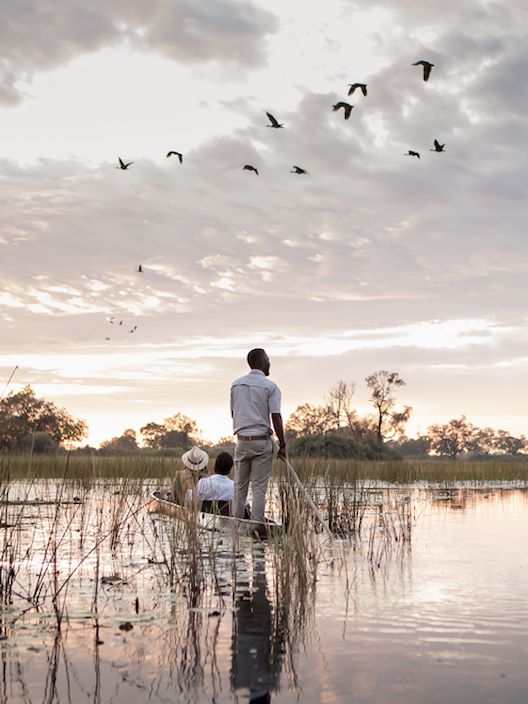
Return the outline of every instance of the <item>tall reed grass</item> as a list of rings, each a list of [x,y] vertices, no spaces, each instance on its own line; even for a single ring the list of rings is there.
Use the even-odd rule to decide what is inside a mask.
[[[386,461],[299,459],[295,460],[294,464],[297,474],[304,480],[311,476],[328,477],[337,482],[347,483],[362,482],[382,482],[394,484],[461,482],[510,481],[520,482],[528,485],[528,457],[526,461],[504,462],[490,460],[481,462],[475,461],[446,461],[438,460]],[[280,462],[274,462],[274,476],[280,476],[282,467]]]
[[[325,476],[347,483],[359,481],[375,481],[399,484],[418,482],[455,482],[512,481],[528,483],[528,459],[517,461],[450,461],[436,460],[378,461],[306,459],[294,459],[295,470],[302,479],[315,475],[320,477]],[[183,467],[179,458],[155,457],[140,454],[123,457],[92,456],[71,454],[68,461],[68,475],[70,479],[88,480],[93,478],[108,479],[122,477],[159,480],[173,475]],[[66,457],[65,453],[38,455],[27,453],[0,453],[0,475],[19,479],[30,475],[36,478],[59,478],[63,476]],[[274,461],[273,477],[280,477],[284,472],[283,462]]]

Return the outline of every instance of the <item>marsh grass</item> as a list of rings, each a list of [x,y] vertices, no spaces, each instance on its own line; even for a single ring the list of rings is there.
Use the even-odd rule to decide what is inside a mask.
[[[194,637],[196,646],[189,660],[176,665],[187,673],[201,656],[202,631],[214,640],[218,633],[205,623],[207,610],[226,615],[246,577],[240,565],[245,556],[254,554],[258,544],[235,533],[222,535],[200,530],[195,509],[189,510],[182,521],[150,516],[146,510],[149,495],[153,488],[171,488],[179,463],[163,458],[105,458],[68,455],[46,456],[0,455],[0,521],[4,528],[0,537],[0,605],[10,608],[2,616],[2,631],[7,634],[25,615],[48,609],[54,616],[56,632],[60,632],[73,605],[85,598],[95,629],[94,648],[100,640],[101,601],[123,590],[134,592],[137,613],[145,596],[137,586],[148,574],[156,594],[171,593],[189,612],[185,632],[178,631],[182,639]],[[381,484],[401,484],[412,476],[421,481],[441,482],[447,489],[450,481],[444,473],[454,465],[435,462],[424,466],[411,463],[370,463],[335,461],[297,461],[295,468],[302,481],[302,487],[289,480],[282,464],[275,464],[269,508],[284,525],[284,533],[261,547],[259,560],[274,607],[273,627],[287,645],[294,673],[294,655],[309,623],[321,569],[342,569],[348,563],[340,548],[351,547],[368,560],[373,570],[378,570],[398,551],[411,544],[414,521],[412,503],[407,493]],[[520,479],[525,465],[461,464],[456,465],[458,480],[479,481],[489,474],[496,480]],[[305,497],[309,493],[337,540],[331,544]]]
[[[449,461],[435,460],[381,461],[303,459],[294,461],[295,470],[303,481],[315,476],[329,478],[336,483],[351,484],[359,482],[370,484],[377,482],[393,484],[464,482],[482,482],[489,481],[520,482],[528,485],[528,458],[517,461]],[[281,476],[281,463],[274,462],[274,476]]]
[[[134,611],[139,623],[146,622],[165,603],[166,628],[160,629],[161,656],[158,686],[175,687],[174,696],[182,698],[189,688],[202,688],[208,676],[213,690],[220,689],[216,655],[223,620],[233,623],[233,637],[236,641],[239,612],[248,601],[268,617],[264,631],[272,667],[286,672],[293,687],[297,687],[297,661],[313,622],[317,587],[321,572],[348,570],[345,552],[353,544],[355,552],[370,561],[373,571],[380,571],[400,545],[410,545],[412,530],[409,504],[397,500],[397,492],[379,488],[377,480],[364,479],[357,462],[346,473],[341,463],[295,463],[305,487],[293,484],[278,464],[271,485],[270,509],[285,525],[285,533],[263,544],[235,533],[217,534],[199,529],[195,510],[189,510],[182,521],[148,514],[146,506],[153,488],[172,488],[175,461],[135,458],[131,460],[66,456],[53,458],[1,456],[0,460],[0,519],[6,528],[0,537],[0,609],[3,633],[9,640],[16,636],[18,626],[42,615],[53,637],[50,647],[46,701],[58,696],[59,668],[65,668],[68,627],[82,618],[90,622],[96,690],[100,690],[99,650],[104,645],[108,603],[135,603]],[[329,541],[305,498],[308,491],[339,540]]]
[[[181,460],[172,458],[144,456],[112,457],[69,454],[47,454],[37,455],[29,453],[0,453],[0,476],[9,477],[13,479],[23,479],[29,477],[34,479],[55,478],[61,478],[64,474],[65,465],[68,464],[68,478],[88,482],[94,479],[113,479],[125,477],[138,480],[146,479],[160,480],[172,475],[182,467]]]
[[[514,481],[528,484],[528,458],[515,461],[490,460],[484,461],[450,461],[434,460],[380,461],[306,459],[293,460],[296,472],[302,480],[314,476],[331,478],[336,482],[351,483],[360,481],[404,484],[417,482],[424,483],[504,481]],[[180,459],[139,454],[126,457],[112,457],[93,455],[62,454],[0,453],[0,477],[8,476],[12,479],[35,478],[59,478],[63,476],[66,462],[68,462],[68,478],[88,482],[93,479],[112,479],[119,478],[163,480],[176,474],[182,467]],[[274,461],[273,477],[278,478],[284,475],[283,462]]]

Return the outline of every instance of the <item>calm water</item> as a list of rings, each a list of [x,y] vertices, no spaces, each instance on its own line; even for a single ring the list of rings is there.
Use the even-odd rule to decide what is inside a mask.
[[[369,702],[511,704],[528,702],[528,491],[519,489],[478,491],[462,490],[449,495],[421,490],[410,491],[414,520],[411,545],[378,542],[374,554],[368,550],[368,534],[357,548],[339,542],[320,553],[316,584],[301,589],[295,576],[278,567],[271,547],[246,541],[234,551],[228,539],[196,556],[170,551],[171,527],[164,517],[150,517],[141,506],[141,498],[127,500],[107,489],[90,492],[82,506],[18,506],[4,534],[4,556],[15,554],[12,604],[3,607],[2,620],[0,702],[257,702]],[[201,583],[192,582],[192,559],[204,567]],[[51,595],[61,588],[55,604],[63,614],[59,633]],[[36,594],[37,610],[23,597]],[[112,540],[111,525],[120,522],[120,531]],[[53,520],[57,528],[54,541],[48,540]]]

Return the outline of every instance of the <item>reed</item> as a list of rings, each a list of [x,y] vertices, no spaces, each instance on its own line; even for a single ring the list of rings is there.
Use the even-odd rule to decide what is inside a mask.
[[[484,461],[455,461],[431,460],[388,461],[297,459],[295,463],[296,472],[302,480],[312,476],[325,477],[344,484],[356,482],[397,484],[463,482],[481,482],[490,481],[517,482],[528,486],[528,458],[515,461],[488,460]],[[274,477],[281,477],[281,463],[274,462]]]
[[[513,481],[528,485],[528,457],[512,461],[491,460],[483,461],[455,461],[433,460],[383,461],[304,459],[295,459],[295,469],[301,479],[313,476],[328,477],[337,482],[347,483],[361,481],[372,482],[376,481],[395,484],[456,482]],[[69,458],[68,478],[89,481],[95,479],[114,479],[124,477],[131,479],[160,481],[175,474],[182,466],[179,458],[157,457],[143,454],[120,457],[111,457],[96,455],[82,455],[73,453]],[[8,476],[12,479],[23,479],[30,475],[36,479],[45,478],[59,478],[63,476],[66,457],[65,453],[40,455],[28,453],[0,453],[0,477]],[[275,460],[273,472],[275,479],[283,475],[283,463]]]
[[[157,485],[172,486],[172,471],[167,471],[166,460],[136,458],[134,468],[124,476],[111,474],[124,470],[123,460],[64,456],[56,456],[50,477],[41,478],[50,465],[43,464],[43,457],[4,456],[0,458],[0,514],[6,529],[1,545],[0,596],[4,604],[19,601],[38,609],[48,602],[55,610],[58,629],[71,594],[73,598],[88,574],[93,581],[91,609],[97,615],[101,587],[111,590],[146,570],[153,571],[159,591],[166,589],[181,596],[189,608],[202,608],[206,603],[222,612],[225,608],[225,597],[235,589],[238,581],[237,558],[241,547],[235,533],[220,552],[229,554],[229,591],[226,587],[225,567],[220,567],[218,537],[198,529],[195,506],[179,521],[151,518],[145,511],[149,493]],[[397,502],[390,507],[389,490],[379,490],[377,480],[365,480],[363,463],[309,461],[298,462],[296,468],[304,484],[304,490],[291,483],[284,474],[272,481],[271,508],[284,524],[284,535],[268,544],[267,557],[273,576],[273,592],[277,601],[296,604],[298,612],[281,612],[281,619],[301,629],[302,623],[297,621],[313,599],[320,565],[328,566],[327,541],[306,500],[305,491],[309,492],[335,536],[361,544],[363,532],[368,526],[368,559],[377,564],[391,544],[411,543],[412,525],[408,505]],[[122,566],[137,561],[138,546],[148,562],[132,573]],[[42,516],[42,522],[27,526],[27,512],[35,508]],[[153,464],[162,479],[144,470]],[[23,523],[27,530],[23,542],[19,528]],[[23,469],[23,458],[26,470],[21,479],[14,478]],[[381,505],[372,503],[381,494]]]
[[[92,455],[82,455],[70,454],[69,461],[68,478],[89,482],[94,479],[115,479],[125,477],[138,480],[143,479],[159,480],[173,474],[182,467],[180,460],[171,458],[135,455],[124,457],[111,457]],[[37,455],[29,453],[0,453],[0,476],[7,475],[12,479],[23,479],[30,475],[35,479],[62,477],[67,456],[65,453]]]
[[[302,647],[310,633],[321,571],[348,569],[343,551],[351,546],[378,570],[398,546],[411,543],[412,531],[411,507],[397,502],[397,492],[379,488],[376,480],[366,480],[356,462],[347,475],[341,463],[295,463],[305,487],[339,540],[329,542],[307,501],[303,489],[277,473],[271,484],[270,510],[285,522],[284,534],[264,544],[233,534],[219,535],[198,529],[196,509],[192,505],[181,521],[149,514],[145,508],[152,488],[173,488],[174,462],[137,458],[134,467],[107,459],[60,455],[47,465],[38,457],[0,457],[0,518],[8,527],[0,538],[0,597],[6,608],[1,626],[6,634],[15,632],[18,624],[39,613],[49,613],[50,632],[56,631],[49,657],[50,667],[46,696],[50,701],[57,695],[61,663],[65,666],[69,614],[78,609],[86,613],[94,630],[92,642],[97,692],[100,687],[99,650],[105,639],[105,606],[111,598],[135,604],[135,614],[167,606],[167,628],[161,632],[163,658],[159,678],[174,683],[176,700],[192,687],[202,688],[208,666],[213,692],[220,688],[214,666],[222,621],[233,622],[233,643],[239,637],[240,613],[249,604],[264,610],[268,618],[265,634],[272,670],[285,669],[293,687],[297,687],[296,666]]]

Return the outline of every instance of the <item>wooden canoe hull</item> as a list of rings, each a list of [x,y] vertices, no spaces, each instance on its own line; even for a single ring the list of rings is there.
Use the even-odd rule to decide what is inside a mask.
[[[266,539],[280,535],[283,531],[282,525],[269,520],[263,523],[234,517],[202,512],[196,512],[196,518],[197,524],[200,529],[231,534],[235,532],[240,536],[248,536]],[[152,492],[148,506],[149,513],[163,514],[178,520],[188,520],[189,509],[185,507],[165,499],[157,492]]]

